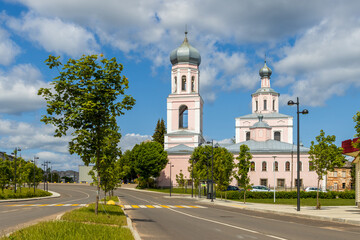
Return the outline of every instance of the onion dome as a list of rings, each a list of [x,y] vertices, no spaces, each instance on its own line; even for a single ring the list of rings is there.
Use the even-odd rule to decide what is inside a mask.
[[[170,60],[173,66],[174,65],[178,63],[188,63],[195,64],[199,66],[201,62],[201,57],[199,51],[190,45],[187,38],[187,32],[185,32],[185,38],[181,46],[173,50],[170,55]]]
[[[272,70],[266,65],[266,59],[264,65],[259,71],[259,75],[261,76],[261,78],[267,77],[268,78],[270,78],[271,74],[272,74]]]

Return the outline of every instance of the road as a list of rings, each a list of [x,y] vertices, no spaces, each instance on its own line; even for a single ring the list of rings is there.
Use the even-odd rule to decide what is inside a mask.
[[[204,203],[195,200],[173,197],[163,194],[147,192],[142,192],[121,188],[115,192],[120,198],[126,212],[132,220],[135,228],[138,232],[141,238],[145,240],[152,239],[177,239],[181,240],[188,239],[270,239],[324,239],[328,240],[349,239],[360,239],[360,228],[357,226],[328,222],[311,220],[300,218],[261,213]]]
[[[0,202],[0,236],[7,233],[22,227],[33,224],[41,220],[52,219],[56,215],[79,206],[78,204],[87,204],[95,201],[96,188],[88,185],[72,184],[49,184],[49,190],[62,194],[57,198],[16,202]]]

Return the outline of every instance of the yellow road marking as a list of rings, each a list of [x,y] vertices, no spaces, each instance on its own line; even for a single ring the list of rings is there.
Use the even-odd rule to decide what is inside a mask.
[[[118,205],[122,208],[124,208],[124,205]]]
[[[180,208],[186,208],[184,207],[179,205],[175,205],[175,207]]]
[[[156,208],[154,206],[150,205],[146,205],[146,207],[151,208]]]
[[[41,205],[37,205],[40,206],[47,206],[51,204],[43,204]]]
[[[171,208],[168,206],[164,205],[160,205],[161,207],[166,208]]]
[[[137,205],[130,205],[134,208],[141,208]]]
[[[194,208],[200,208],[198,207],[189,205],[189,207]]]
[[[70,206],[78,206],[80,204],[73,204]]]
[[[56,204],[58,205],[54,205],[57,206],[63,206],[65,204]]]

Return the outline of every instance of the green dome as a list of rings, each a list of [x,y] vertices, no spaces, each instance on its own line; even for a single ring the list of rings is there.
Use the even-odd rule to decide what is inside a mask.
[[[181,46],[173,50],[170,55],[170,60],[173,65],[179,63],[190,63],[195,64],[199,66],[201,62],[201,57],[199,51],[190,45],[186,36],[187,32],[185,32],[185,38]]]

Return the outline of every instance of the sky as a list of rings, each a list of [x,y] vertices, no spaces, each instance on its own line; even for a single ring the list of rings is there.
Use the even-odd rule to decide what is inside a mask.
[[[251,113],[251,94],[260,88],[259,69],[263,66],[265,53],[268,66],[272,69],[271,87],[280,93],[280,113],[294,116],[294,141],[296,145],[296,107],[285,104],[290,100],[300,99],[300,110],[308,109],[310,114],[300,116],[300,139],[308,148],[322,129],[329,135],[336,135],[336,143],[340,146],[342,141],[353,137],[355,133],[353,117],[360,108],[360,17],[358,13],[360,1],[326,1],[266,0],[248,1],[228,0],[224,1],[208,0],[136,0],[132,1],[110,0],[0,0],[0,151],[11,153],[15,147],[20,147],[22,156],[26,159],[32,159],[35,155],[40,158],[39,163],[50,160],[54,170],[77,170],[81,161],[78,156],[69,155],[67,144],[72,137],[53,138],[54,128],[39,121],[46,112],[46,101],[36,94],[39,88],[48,86],[56,75],[55,71],[48,69],[44,62],[49,55],[61,56],[62,62],[89,54],[103,54],[107,58],[115,57],[124,67],[123,73],[129,80],[128,93],[136,99],[136,106],[118,119],[122,137],[120,145],[122,150],[131,149],[133,145],[151,138],[158,119],[166,119],[166,99],[170,92],[170,52],[183,42],[185,25],[187,25],[189,43],[200,51],[202,61],[200,67],[200,93],[204,100],[204,135],[207,140],[228,141],[235,136],[235,118]]]

